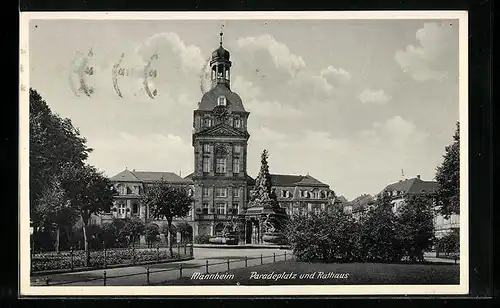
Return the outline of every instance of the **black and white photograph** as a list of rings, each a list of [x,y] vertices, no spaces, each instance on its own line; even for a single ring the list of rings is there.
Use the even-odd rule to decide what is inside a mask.
[[[291,295],[466,294],[468,290],[468,209],[467,11],[364,12],[209,12],[203,13],[119,12],[21,12],[20,63],[20,277],[22,295]]]

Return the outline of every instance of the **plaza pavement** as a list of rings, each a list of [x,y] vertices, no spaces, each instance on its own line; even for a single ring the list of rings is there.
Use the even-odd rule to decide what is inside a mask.
[[[263,255],[263,264],[273,263],[273,252],[276,256],[276,262],[283,261],[285,250],[286,252],[288,261],[292,256],[291,250],[280,249],[276,248],[230,249],[198,248],[194,247],[194,260],[156,264],[132,266],[128,267],[106,269],[106,286],[134,286],[147,285],[147,266],[150,270],[150,284],[155,284],[180,278],[180,264],[182,264],[182,277],[190,277],[194,272],[206,273],[206,262],[208,259],[209,264],[222,263],[222,264],[209,266],[209,273],[226,272],[228,268],[226,260],[230,260],[230,269],[245,267],[245,257],[248,257],[247,266],[256,266],[261,264],[260,256]],[[31,277],[31,284],[34,286],[46,284],[46,278],[50,278],[50,285],[73,286],[102,286],[104,269],[90,271],[55,274],[45,276]],[[115,276],[122,276],[126,277],[112,278]]]

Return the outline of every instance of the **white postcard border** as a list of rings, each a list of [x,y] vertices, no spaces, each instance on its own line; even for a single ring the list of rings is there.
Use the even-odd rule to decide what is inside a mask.
[[[468,173],[468,11],[358,11],[320,12],[312,11],[310,12],[21,12],[20,21],[20,77],[19,128],[19,218],[19,260],[20,296],[109,296],[113,295],[134,296],[228,296],[243,295],[273,296],[302,295],[430,295],[468,294],[469,288],[469,276]],[[29,23],[30,19],[72,19],[115,20],[183,20],[187,19],[218,20],[258,19],[262,20],[291,19],[335,19],[339,20],[382,19],[459,19],[459,108],[460,130],[460,257],[460,285],[345,285],[241,286],[155,286],[107,286],[103,287],[87,286],[83,287],[67,286],[30,286],[30,233],[29,210],[29,40]]]

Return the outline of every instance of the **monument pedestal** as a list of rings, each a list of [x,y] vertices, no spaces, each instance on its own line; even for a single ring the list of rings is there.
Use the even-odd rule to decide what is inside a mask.
[[[249,207],[241,217],[244,222],[245,228],[245,244],[263,244],[274,245],[283,243],[284,241],[283,229],[284,223],[288,218],[284,208],[273,208],[269,206],[252,206],[254,207]]]

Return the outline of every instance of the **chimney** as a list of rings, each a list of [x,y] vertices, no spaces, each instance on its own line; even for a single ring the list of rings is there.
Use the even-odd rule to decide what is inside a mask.
[[[420,179],[420,175],[418,173],[417,178],[419,181]]]
[[[135,169],[133,169],[133,172],[135,172]]]

